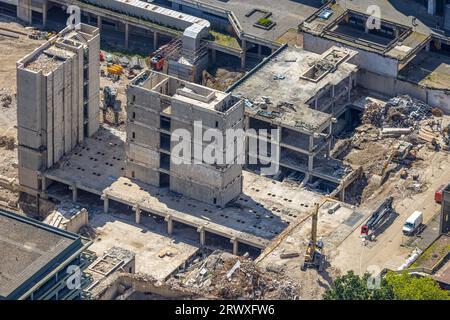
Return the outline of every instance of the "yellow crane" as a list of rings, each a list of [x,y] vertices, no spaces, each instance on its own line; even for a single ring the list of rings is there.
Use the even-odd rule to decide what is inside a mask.
[[[304,272],[308,267],[313,267],[321,271],[322,271],[325,260],[325,257],[323,253],[323,244],[321,240],[317,241],[317,232],[318,218],[319,204],[317,203],[311,216],[312,220],[311,235],[309,243],[304,256],[304,261],[301,268]]]

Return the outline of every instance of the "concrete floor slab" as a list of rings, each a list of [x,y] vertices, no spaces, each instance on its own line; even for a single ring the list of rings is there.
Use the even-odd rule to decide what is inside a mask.
[[[94,242],[89,249],[95,252],[98,256],[102,256],[104,252],[112,247],[116,246],[133,251],[136,256],[136,272],[149,275],[159,280],[165,279],[188,259],[195,254],[199,248],[193,240],[185,239],[181,241],[177,237],[171,238],[165,234],[165,225],[156,222],[150,217],[143,217],[139,225],[134,223],[134,218],[128,215],[95,214],[90,216],[89,225],[97,230],[98,235]],[[163,258],[159,256],[170,251],[170,255],[165,254]]]
[[[85,143],[66,156],[56,167],[45,173],[46,178],[104,197],[132,207],[139,206],[141,210],[164,217],[171,216],[173,220],[195,228],[204,227],[206,232],[210,232],[230,239],[235,238],[240,242],[262,249],[291,223],[306,216],[310,210],[314,202],[318,202],[322,196],[309,191],[300,189],[298,185],[278,182],[249,172],[244,172],[244,193],[232,204],[225,208],[221,208],[203,203],[171,192],[167,189],[160,189],[122,176],[122,169],[124,165],[124,150],[122,133],[113,130],[101,129],[94,137],[87,139]]]

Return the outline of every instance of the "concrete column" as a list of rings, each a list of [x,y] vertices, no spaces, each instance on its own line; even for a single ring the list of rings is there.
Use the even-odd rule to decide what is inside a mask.
[[[243,51],[241,55],[241,69],[245,69],[246,63],[246,40],[242,40],[242,49]]]
[[[216,51],[217,50],[213,49],[211,51],[211,60],[212,64],[215,64],[216,62]]]
[[[104,195],[104,213],[108,213],[109,209],[109,200],[107,195]]]
[[[206,233],[204,228],[205,227],[201,226],[197,229],[197,232],[201,233],[200,234],[200,244],[202,247],[205,246],[205,233]]]
[[[173,220],[172,216],[169,215],[165,217],[165,221],[167,222],[167,231],[169,235],[172,235],[173,233]]]
[[[308,149],[311,153],[313,151],[314,147],[314,137],[315,136],[311,135],[309,137],[309,144]]]
[[[77,197],[78,191],[77,193],[77,188],[74,184],[72,187],[72,201],[75,202],[77,201]]]
[[[349,103],[351,99],[352,83],[352,76],[349,77],[348,90],[348,101]]]
[[[158,49],[159,47],[158,48],[159,39],[159,35],[157,31],[154,31],[153,34],[153,45],[154,51]]]
[[[32,24],[32,17],[31,0],[21,0],[18,2],[17,11],[17,18],[22,21],[28,24]]]
[[[231,244],[232,242],[233,248],[233,255],[238,255],[238,242],[237,238],[233,237],[235,238],[230,239]]]
[[[314,109],[316,109],[317,111],[318,107],[318,96],[315,97],[314,105]]]
[[[308,158],[308,169],[309,171],[313,171],[314,157],[313,155],[309,155]]]
[[[345,197],[345,188],[343,187],[340,191],[339,193],[339,197],[340,201],[344,201]]]
[[[257,54],[258,54],[258,58],[261,58],[262,52],[262,46],[259,44],[257,44],[258,49]]]
[[[127,23],[125,23],[125,48],[128,49],[129,45],[129,24]]]
[[[88,12],[87,15],[87,22],[90,26],[91,24],[92,20],[91,22],[91,16]]]
[[[102,18],[101,16],[97,16],[97,27],[101,33],[102,30]]]
[[[139,206],[140,205],[136,205],[135,210],[135,220],[136,224],[140,224],[141,218],[141,210]]]
[[[44,1],[42,7],[43,12],[42,13],[43,23],[43,27],[45,28],[47,24],[47,20],[48,12],[47,14],[48,9],[48,5],[47,1]]]
[[[426,51],[429,52],[430,50],[430,46],[431,42],[429,42],[431,41],[427,42],[426,47]]]
[[[42,176],[41,179],[41,191],[46,191],[47,187],[47,180],[45,176]]]
[[[437,14],[436,13],[436,0],[428,0],[428,9],[427,7],[428,14],[433,15]]]

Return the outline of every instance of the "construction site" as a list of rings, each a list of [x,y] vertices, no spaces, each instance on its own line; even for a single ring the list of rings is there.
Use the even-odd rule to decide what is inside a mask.
[[[43,272],[26,268],[21,274],[0,262],[0,299],[82,299],[105,300],[206,299],[294,300],[319,299],[338,277],[351,270],[358,274],[406,271],[417,276],[433,278],[442,288],[450,288],[449,238],[450,222],[450,38],[419,20],[411,21],[406,12],[382,0],[376,2],[392,15],[383,15],[380,31],[363,28],[368,17],[362,1],[284,2],[280,10],[270,1],[247,3],[243,14],[234,0],[164,1],[43,1],[0,1],[0,52],[3,58],[0,83],[0,213],[9,221],[19,221],[36,231],[40,237],[56,237],[77,243],[76,259],[83,269],[83,288],[77,291],[64,290],[57,268],[55,282],[42,282],[23,289]],[[27,247],[41,253],[47,250],[66,265],[70,259],[61,255],[46,241],[28,236],[0,236],[0,244],[10,247],[0,251],[0,261],[13,260],[26,264],[33,258]],[[82,15],[77,24],[70,26],[68,5],[78,6]],[[26,241],[16,254],[10,243]],[[415,215],[410,232],[404,229]]]

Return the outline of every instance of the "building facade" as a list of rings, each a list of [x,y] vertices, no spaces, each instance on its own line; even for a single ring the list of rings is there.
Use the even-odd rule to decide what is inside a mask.
[[[203,159],[205,147],[210,143],[203,140],[203,133],[208,129],[213,129],[223,137],[222,142],[217,142],[223,152],[234,148],[238,141],[225,138],[228,129],[243,130],[244,118],[243,102],[231,95],[156,72],[146,71],[136,78],[127,89],[127,104],[126,176],[159,187],[168,187],[170,190],[213,205],[224,206],[242,192],[242,163],[221,161],[211,164]],[[170,138],[179,130],[188,134],[183,142],[190,146],[191,155],[172,152],[178,143]],[[180,156],[192,161],[181,161]],[[223,160],[225,155],[216,155]],[[202,150],[198,154],[195,150]]]
[[[18,135],[19,181],[22,191],[35,196],[44,188],[40,173],[56,164],[61,158],[85,138],[94,134],[99,128],[99,83],[100,66],[98,55],[100,47],[100,38],[98,29],[81,23],[78,30],[66,28],[39,48],[19,61],[17,65],[17,119]]]

